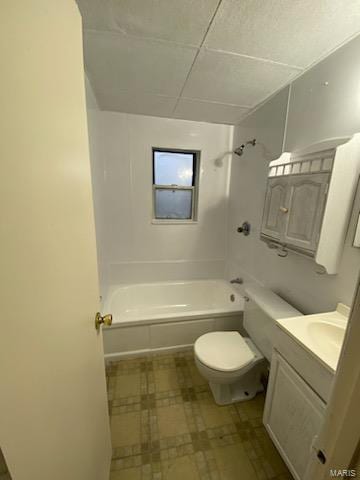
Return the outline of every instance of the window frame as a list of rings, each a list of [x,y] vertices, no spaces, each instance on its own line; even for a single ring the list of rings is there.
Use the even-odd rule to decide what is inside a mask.
[[[197,216],[198,212],[199,173],[200,169],[200,151],[193,149],[165,148],[163,147],[152,147],[152,224],[196,224],[198,220]],[[192,184],[191,186],[177,185],[176,184],[170,185],[155,184],[155,152],[180,153],[191,154],[193,157],[193,173]],[[192,191],[191,218],[184,219],[168,218],[156,218],[156,190],[188,190]]]

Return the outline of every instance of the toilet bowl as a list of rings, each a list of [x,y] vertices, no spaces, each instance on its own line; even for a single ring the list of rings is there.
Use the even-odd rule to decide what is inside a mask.
[[[230,404],[235,402],[249,400],[264,389],[262,381],[267,372],[272,353],[273,340],[275,332],[275,319],[301,315],[302,314],[271,291],[263,287],[256,286],[246,289],[247,299],[244,311],[244,327],[250,337],[244,337],[237,331],[208,332],[197,339],[194,345],[195,363],[201,375],[207,379],[216,403],[220,405]]]
[[[261,378],[266,368],[266,363],[263,356],[248,337],[243,338],[239,332],[233,331],[229,332],[212,332],[202,335],[195,343],[195,362],[201,375],[208,380],[210,388],[217,404],[224,405],[239,401],[248,400],[254,397],[258,393],[264,390],[261,382]]]

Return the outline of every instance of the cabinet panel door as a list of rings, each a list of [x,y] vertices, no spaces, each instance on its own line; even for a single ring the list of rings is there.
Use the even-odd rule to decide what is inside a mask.
[[[287,183],[287,179],[282,177],[280,178],[272,178],[268,180],[268,185],[265,200],[264,211],[262,223],[262,234],[273,238],[277,240],[281,240],[283,227],[283,214],[280,208],[284,208],[286,197]]]
[[[311,446],[314,438],[318,433],[321,427],[325,410],[325,404],[318,396],[288,363],[275,351],[272,358],[269,385],[266,399],[263,422],[265,426],[281,455],[294,476],[298,480],[303,479],[310,456]]]
[[[302,248],[310,251],[315,252],[317,245],[321,227],[326,198],[327,187],[329,179],[329,174],[303,174],[289,177],[289,181],[286,201],[286,205],[288,212],[284,214],[285,220],[284,239],[284,243]]]

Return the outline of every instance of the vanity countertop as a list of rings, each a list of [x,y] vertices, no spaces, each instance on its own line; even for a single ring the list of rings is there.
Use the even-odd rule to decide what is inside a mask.
[[[335,372],[336,370],[344,338],[350,311],[350,308],[343,304],[339,303],[336,310],[331,312],[293,317],[276,320],[276,324],[304,348],[317,358],[328,370]]]

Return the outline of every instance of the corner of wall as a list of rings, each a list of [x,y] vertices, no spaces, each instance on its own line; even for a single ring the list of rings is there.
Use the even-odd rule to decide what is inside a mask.
[[[85,69],[84,74],[85,83],[86,99],[86,103],[87,109],[94,109],[99,110],[99,108],[95,93],[90,80],[88,74]]]
[[[287,133],[288,123],[288,119],[290,106],[292,90],[292,84],[290,84],[288,88],[288,95],[286,113],[285,118],[283,135],[282,152],[283,153],[285,152],[286,144]]]

